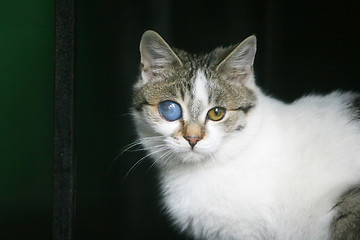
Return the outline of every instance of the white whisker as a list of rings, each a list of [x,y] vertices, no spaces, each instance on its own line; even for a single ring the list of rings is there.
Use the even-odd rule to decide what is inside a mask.
[[[173,159],[173,157],[176,153],[175,152],[171,152],[170,155],[169,154],[165,160],[164,158],[164,163],[166,164],[172,157]]]
[[[111,162],[109,165],[109,168],[111,168],[114,164],[118,158],[126,152],[134,152],[146,150],[150,150],[153,148],[147,148],[143,146],[142,147],[142,142],[149,142],[154,143],[158,142],[161,143],[163,138],[162,136],[154,136],[150,137],[145,137],[141,139],[138,139],[122,148],[120,151],[120,153],[116,155],[116,156]],[[132,149],[136,147],[138,148],[134,149]]]
[[[140,140],[137,140],[129,144],[122,148],[122,149],[119,154],[118,153],[114,159],[113,159],[109,165],[109,168],[111,168],[119,157],[127,151],[132,148],[136,146],[141,146],[141,144]],[[138,149],[137,151],[139,151]]]
[[[133,169],[134,169],[145,159],[155,154],[159,153],[163,151],[165,151],[168,149],[164,146],[166,145],[159,145],[161,146],[156,146],[152,148],[158,148],[158,150],[153,152],[151,152],[147,154],[136,162],[129,170],[125,175],[122,182],[124,182],[127,177]]]
[[[167,151],[158,158],[159,159],[154,160],[154,161],[149,168],[146,173],[147,175],[148,173],[151,169],[157,162],[165,160],[166,161],[167,161],[167,157],[170,157],[168,156],[173,154],[173,152],[171,152],[168,148],[168,151]]]

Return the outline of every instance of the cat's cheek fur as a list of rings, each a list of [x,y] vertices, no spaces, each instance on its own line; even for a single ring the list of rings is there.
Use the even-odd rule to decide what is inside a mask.
[[[199,150],[204,152],[211,153],[216,153],[221,146],[222,141],[225,135],[224,129],[222,127],[218,122],[210,122],[206,124],[207,129],[207,133],[206,137],[201,141],[203,142],[199,142]]]
[[[180,125],[180,121],[173,121],[171,122],[166,120],[162,117],[161,116],[157,107],[153,106],[146,106],[147,109],[142,111],[142,116],[145,120],[146,124],[150,127],[151,126],[154,130],[156,132],[166,137],[170,136],[179,129]]]
[[[154,124],[154,128],[156,131],[157,132],[161,134],[165,137],[170,137],[175,132],[179,129],[180,125],[181,125],[179,121],[169,122],[165,120],[162,120],[157,123],[159,124]]]
[[[224,131],[230,133],[235,131],[239,131],[243,130],[246,125],[246,114],[241,111],[228,111],[227,116],[227,117],[224,121],[220,123],[223,128]]]

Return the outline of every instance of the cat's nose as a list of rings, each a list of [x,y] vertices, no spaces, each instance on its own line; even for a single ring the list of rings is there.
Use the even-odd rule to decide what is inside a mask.
[[[194,148],[197,143],[200,139],[200,137],[196,136],[184,136],[184,137],[189,143],[192,149]]]

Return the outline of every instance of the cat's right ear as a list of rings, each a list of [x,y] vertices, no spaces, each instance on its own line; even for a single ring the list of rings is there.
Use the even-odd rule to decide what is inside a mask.
[[[182,66],[183,64],[179,58],[171,48],[159,34],[151,30],[147,30],[143,35],[140,44],[140,49],[142,69],[142,74],[144,83],[150,80],[152,76],[159,74],[167,70],[171,66]]]

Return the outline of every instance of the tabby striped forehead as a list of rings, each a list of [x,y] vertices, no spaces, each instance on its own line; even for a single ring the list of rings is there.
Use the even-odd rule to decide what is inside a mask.
[[[152,105],[156,105],[163,101],[169,100],[174,101],[180,101],[187,104],[186,106],[182,106],[187,108],[192,119],[198,118],[200,113],[212,107],[222,107],[230,110],[234,110],[254,106],[255,96],[253,92],[246,87],[239,84],[232,84],[222,78],[215,72],[208,69],[198,68],[191,71],[183,71],[179,70],[163,79],[145,85],[135,91],[133,102],[135,108],[140,109],[143,104]]]
[[[187,86],[187,94],[185,94],[186,106],[189,112],[191,120],[203,119],[207,111],[214,107],[221,107],[231,111],[235,111],[239,110],[246,112],[255,106],[255,102],[256,100],[255,95],[251,90],[240,84],[231,84],[223,79],[220,79],[215,72],[209,71],[209,69],[198,69]]]

